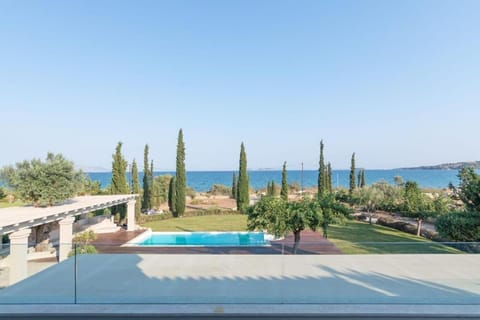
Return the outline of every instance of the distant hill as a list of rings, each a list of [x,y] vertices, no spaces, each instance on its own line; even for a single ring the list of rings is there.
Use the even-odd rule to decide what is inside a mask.
[[[414,167],[404,168],[400,168],[406,170],[410,169],[412,170],[416,169],[431,170],[437,170],[441,169],[446,170],[457,170],[466,167],[473,167],[476,169],[480,169],[480,161],[473,161],[469,162],[465,162],[447,163],[437,165],[425,166]]]

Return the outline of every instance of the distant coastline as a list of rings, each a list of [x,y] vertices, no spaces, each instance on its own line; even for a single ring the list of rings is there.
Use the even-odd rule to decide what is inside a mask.
[[[411,167],[403,168],[399,168],[399,170],[458,170],[465,167],[472,167],[476,169],[480,169],[480,161],[471,161],[469,162],[465,162],[447,163],[435,165],[425,166]]]

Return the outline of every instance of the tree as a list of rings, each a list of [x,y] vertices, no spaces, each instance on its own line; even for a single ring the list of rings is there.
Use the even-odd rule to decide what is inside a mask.
[[[112,172],[111,185],[110,190],[111,194],[125,194],[129,193],[127,180],[126,178],[127,162],[124,158],[121,151],[122,143],[118,142],[115,152],[112,157],[113,158],[112,165]],[[111,211],[112,215],[116,216],[119,223],[126,215],[126,208],[125,204],[121,204],[112,207]]]
[[[152,159],[150,162],[150,168],[148,172],[148,176],[149,192],[150,200],[149,198],[150,209],[154,209],[155,208],[154,199],[154,162]]]
[[[362,188],[365,187],[366,183],[365,178],[365,171],[364,169],[360,169],[358,172],[357,181],[357,186],[358,188]]]
[[[377,190],[382,193],[382,201],[377,205],[377,209],[391,212],[400,211],[402,210],[403,200],[403,190],[395,186],[390,185],[387,181],[382,180],[369,186]]]
[[[432,205],[431,204],[419,188],[417,183],[412,181],[406,181],[404,189],[404,193],[403,210],[402,214],[409,217],[415,218],[417,222],[417,231],[416,235],[420,236],[422,222],[428,217],[433,216],[436,214],[432,209]]]
[[[11,166],[5,167],[1,170],[1,178],[18,194],[19,198],[26,202],[31,202],[35,206],[47,205],[51,206],[57,203],[68,199],[74,196],[80,189],[85,180],[83,173],[74,169],[74,164],[59,154],[48,153],[45,162],[38,159],[17,163],[15,167]]]
[[[89,178],[90,177],[84,177],[86,178],[82,180],[84,181],[80,183],[80,186],[78,192],[79,195],[97,195],[102,193],[101,185],[99,181],[94,181]]]
[[[111,191],[112,194],[128,194],[128,184],[126,178],[127,162],[124,158],[121,152],[122,144],[121,142],[118,142],[115,152],[112,157],[113,158],[112,165]]]
[[[148,144],[146,144],[144,150],[144,158],[143,179],[143,193],[142,210],[144,211],[148,211],[151,207],[150,201],[151,197],[150,172],[149,174],[149,148]]]
[[[316,202],[305,198],[297,202],[288,202],[280,198],[268,197],[264,197],[253,206],[249,208],[247,226],[249,230],[266,230],[270,233],[276,236],[283,236],[291,232],[294,234],[294,239],[293,254],[297,253],[298,246],[300,242],[300,234],[304,229],[309,228],[315,231],[320,223],[319,208]]]
[[[276,195],[277,187],[275,184],[276,183],[272,180],[267,183],[267,193],[266,191],[267,196],[274,196]]]
[[[458,189],[457,188],[453,188],[454,193],[458,199],[462,201],[467,211],[476,212],[480,212],[480,175],[476,174],[473,168],[469,167],[461,168],[458,175],[460,182]]]
[[[327,188],[329,193],[332,193],[333,189],[332,184],[332,167],[330,161],[327,166]]]
[[[133,194],[140,194],[140,186],[138,174],[138,168],[135,159],[133,159],[131,171],[132,179],[132,184],[131,189]],[[137,198],[137,200],[135,204],[135,215],[137,219],[140,216],[141,212],[141,203],[140,199]]]
[[[369,223],[372,224],[372,218],[381,203],[384,199],[384,195],[382,191],[374,186],[369,186],[371,187],[366,187],[356,190],[358,201],[363,207],[363,208],[367,213],[369,219]]]
[[[235,172],[233,172],[232,181],[232,186],[231,191],[232,189],[231,197],[232,199],[236,199],[237,197],[237,178]]]
[[[476,174],[473,168],[466,167],[461,169],[458,174],[460,183],[458,188],[451,186],[451,189],[453,189],[455,198],[461,200],[465,207],[466,212],[454,212],[442,215],[436,219],[435,227],[441,236],[450,240],[468,242],[476,242],[480,241],[480,175]]]
[[[288,186],[287,177],[286,162],[284,162],[283,165],[282,171],[282,175],[281,190],[280,195],[283,200],[288,201]]]
[[[365,171],[363,168],[361,171],[361,178],[360,187],[362,188],[366,186]]]
[[[177,149],[176,166],[176,178],[175,182],[176,184],[175,189],[176,193],[175,212],[177,216],[181,216],[184,214],[186,206],[186,180],[185,157],[185,147],[183,139],[183,132],[180,128],[178,135]]]
[[[242,141],[241,146],[239,165],[238,187],[237,208],[241,213],[246,213],[249,205],[249,179],[247,171],[247,159],[244,144]]]
[[[353,153],[351,159],[351,165],[349,179],[349,194],[352,195],[354,190],[355,190],[355,153]]]
[[[324,145],[323,140],[321,140],[320,145],[320,157],[319,161],[318,178],[317,184],[318,186],[318,198],[320,198],[324,195],[326,191],[325,187],[326,183],[326,169],[324,159]]]
[[[172,176],[167,174],[168,175],[161,175],[154,178],[152,186],[152,202],[151,202],[153,207],[158,208],[160,207],[162,203],[168,201],[169,185],[172,178]]]
[[[7,195],[3,188],[0,188],[0,200],[6,197]]]
[[[351,213],[349,209],[335,199],[335,195],[332,193],[328,193],[321,197],[318,201],[320,217],[320,225],[322,228],[323,237],[328,239],[328,227],[332,224],[339,224],[344,222],[344,221],[349,215]]]
[[[403,187],[404,181],[403,183],[403,178],[400,176],[398,175],[394,177],[394,182],[397,187]]]
[[[174,175],[170,180],[169,184],[168,195],[168,203],[170,212],[172,212],[172,215],[176,216],[175,210],[176,196],[176,192],[175,187],[176,189],[176,183],[175,181],[176,179]]]

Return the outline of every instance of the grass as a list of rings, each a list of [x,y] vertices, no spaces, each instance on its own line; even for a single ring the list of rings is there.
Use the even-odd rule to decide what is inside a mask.
[[[145,227],[150,228],[154,231],[184,231],[188,232],[199,231],[245,231],[247,224],[247,215],[235,214],[237,215],[211,215],[175,218],[149,222],[141,225]]]
[[[3,208],[16,207],[25,205],[25,203],[19,200],[15,200],[14,202],[10,203],[8,201],[4,200],[5,201],[0,201],[0,208]]]
[[[354,221],[347,221],[345,225],[338,225],[330,226],[329,231],[329,240],[333,243],[345,254],[373,254],[428,253],[463,253],[453,248],[435,242],[390,228],[378,225],[371,225],[367,223]]]

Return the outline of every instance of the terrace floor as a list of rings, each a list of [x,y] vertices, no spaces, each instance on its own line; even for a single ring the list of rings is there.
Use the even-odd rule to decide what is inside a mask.
[[[0,290],[0,304],[13,303],[146,304],[343,304],[478,305],[480,297],[480,255],[405,254],[389,255],[216,255],[169,254],[95,254],[78,256],[75,269],[75,260],[71,258],[10,287]]]

